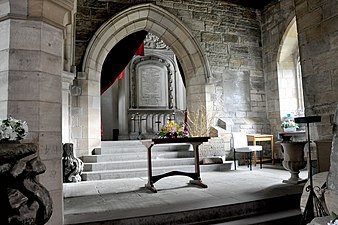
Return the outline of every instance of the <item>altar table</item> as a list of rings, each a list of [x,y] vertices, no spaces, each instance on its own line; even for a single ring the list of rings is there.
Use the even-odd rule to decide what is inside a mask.
[[[271,146],[271,160],[273,165],[274,163],[274,146],[273,135],[265,134],[247,134],[247,140],[253,142],[253,145],[256,145],[257,142],[269,141]],[[256,151],[254,154],[254,163],[256,166]]]
[[[190,184],[194,184],[207,189],[207,185],[203,183],[200,177],[199,151],[198,146],[204,142],[207,142],[210,137],[191,137],[189,138],[169,138],[157,139],[141,140],[142,144],[147,147],[148,175],[148,183],[144,186],[156,194],[157,190],[154,186],[154,183],[161,179],[170,176],[179,175],[188,176],[194,180],[190,180]],[[152,176],[152,158],[151,156],[152,152],[152,147],[157,144],[170,144],[172,143],[188,143],[193,146],[195,162],[195,172],[193,173],[178,171],[174,171],[168,172],[160,175]]]

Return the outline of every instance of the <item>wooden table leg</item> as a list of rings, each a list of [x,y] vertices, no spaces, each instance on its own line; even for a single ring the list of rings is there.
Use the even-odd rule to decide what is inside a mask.
[[[256,152],[255,150],[254,152],[254,166],[256,166],[257,157]],[[256,146],[256,140],[254,137],[253,141],[253,145]]]
[[[151,149],[153,145],[151,144],[152,145],[148,146],[147,150],[148,166],[148,183],[146,184],[145,185],[146,188],[155,193],[157,193],[157,191],[155,187],[154,186],[152,178],[152,164]]]
[[[197,176],[197,178],[193,180],[189,180],[191,181],[188,183],[192,184],[197,185],[204,188],[207,188],[208,186],[202,182],[200,175],[200,171],[199,156],[199,150],[198,148],[201,143],[192,143],[193,149],[194,149],[195,159],[195,172]]]
[[[275,164],[274,159],[274,143],[273,139],[274,139],[272,135],[271,140],[271,152],[272,156],[271,154],[272,165],[274,165]]]

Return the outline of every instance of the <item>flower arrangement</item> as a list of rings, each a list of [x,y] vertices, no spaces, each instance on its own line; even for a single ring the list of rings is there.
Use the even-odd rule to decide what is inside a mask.
[[[338,215],[332,212],[332,217],[333,217],[332,221],[331,219],[329,223],[326,224],[331,225],[338,225]]]
[[[0,118],[0,142],[5,142],[18,141],[24,139],[28,132],[28,126],[26,122],[27,121],[23,121],[15,119],[11,117],[6,118],[8,119],[1,120]]]
[[[185,138],[190,136],[187,127],[182,124],[175,123],[174,121],[169,121],[167,124],[162,126],[158,135],[161,138]]]
[[[292,127],[298,128],[298,124],[294,122],[295,121],[291,119],[287,119],[283,121],[281,125],[281,128],[294,128]]]

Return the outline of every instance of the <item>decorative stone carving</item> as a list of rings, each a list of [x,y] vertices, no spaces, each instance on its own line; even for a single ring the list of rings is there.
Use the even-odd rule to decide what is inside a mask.
[[[63,160],[62,158],[63,166],[63,181],[66,182],[77,182],[81,181],[81,176],[83,169],[83,162],[79,158],[75,157],[74,153],[73,144],[71,143],[67,143],[63,145]]]
[[[141,57],[133,58],[131,69],[131,75],[130,86],[131,86],[130,93],[131,99],[130,97],[131,107],[134,108],[167,108],[171,109],[174,108],[174,103],[176,95],[175,83],[173,82],[174,78],[174,70],[172,65],[169,61],[158,56],[152,55]]]
[[[36,154],[37,150],[37,145],[33,144],[0,144],[0,197],[0,224],[19,225],[41,225],[46,223],[52,215],[52,200],[47,189],[36,180],[36,176],[45,172],[46,168],[39,158]]]
[[[151,33],[148,33],[146,37],[144,42],[144,46],[145,48],[156,49],[163,49],[168,50],[170,49],[160,38],[155,35]]]

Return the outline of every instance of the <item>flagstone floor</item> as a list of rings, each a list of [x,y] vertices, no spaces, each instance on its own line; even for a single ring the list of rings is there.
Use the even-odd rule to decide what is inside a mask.
[[[188,210],[192,210],[202,208],[213,207],[226,204],[244,202],[296,193],[302,193],[304,183],[295,185],[283,183],[282,181],[290,178],[290,173],[279,165],[264,165],[262,170],[257,166],[250,172],[246,166],[240,166],[235,172],[234,170],[223,172],[204,172],[200,175],[203,181],[209,188],[202,188],[188,184],[190,178],[183,176],[176,176],[164,178],[155,183],[158,193],[152,193],[144,187],[148,178],[120,179],[116,180],[90,181],[64,184],[64,204],[65,224],[76,224],[88,222],[137,217]],[[305,170],[300,172],[301,179],[307,179],[307,171]]]

